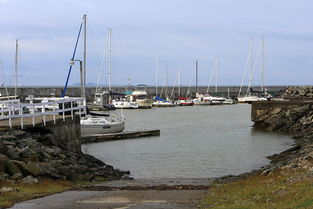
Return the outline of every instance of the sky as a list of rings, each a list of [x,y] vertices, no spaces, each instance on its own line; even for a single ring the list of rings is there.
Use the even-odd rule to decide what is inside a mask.
[[[44,85],[63,86],[65,82],[78,31],[83,15],[87,13],[87,82],[97,83],[98,76],[102,84],[108,84],[108,28],[112,28],[112,85],[126,85],[129,78],[133,85],[141,84],[156,85],[156,56],[158,60],[158,85],[164,84],[167,76],[169,86],[178,83],[178,69],[181,68],[181,85],[195,84],[195,59],[199,64],[199,85],[208,85],[215,58],[219,59],[217,80],[219,85],[240,85],[244,73],[249,51],[249,41],[253,39],[253,55],[255,66],[253,84],[261,85],[259,48],[261,36],[264,36],[264,85],[312,85],[313,55],[313,2],[309,0],[192,0],[116,0],[112,1],[100,0],[0,0],[0,84],[14,85],[14,68],[15,40],[19,38],[18,86]],[[69,82],[71,84],[79,82],[79,65],[75,64]],[[82,59],[83,49],[80,41],[76,56],[77,59]],[[244,80],[244,84],[248,85],[248,75]],[[100,68],[103,74],[99,77]]]

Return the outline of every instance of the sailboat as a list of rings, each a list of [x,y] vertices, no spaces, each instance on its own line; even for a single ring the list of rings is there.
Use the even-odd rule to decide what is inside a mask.
[[[250,43],[249,57],[246,68],[244,72],[244,73],[241,84],[237,99],[239,103],[248,103],[258,101],[266,101],[270,99],[271,95],[270,95],[265,91],[264,86],[264,39],[262,36],[261,41],[261,76],[262,82],[261,86],[262,94],[259,94],[253,95],[252,84],[253,77],[255,65],[255,63],[253,63],[253,59],[252,46],[253,42],[251,38]],[[243,83],[245,77],[246,71],[248,65],[249,65],[250,71],[249,82],[246,95],[245,96],[241,96],[241,92]]]
[[[125,118],[122,116],[120,117],[116,115],[99,114],[97,115],[87,114],[86,116],[82,116],[80,120],[81,130],[81,135],[99,134],[103,134],[123,131],[125,128]],[[75,61],[79,61],[81,69],[81,97],[86,98],[85,90],[86,86],[86,53],[87,50],[86,35],[87,16],[85,14],[83,17],[83,21],[81,24],[74,51],[70,64],[71,64],[69,72],[65,86],[62,94],[63,98],[65,95],[69,78],[72,67]],[[84,46],[83,61],[77,60],[74,59],[77,47],[81,32],[82,26],[84,26]],[[109,30],[109,34],[112,32]]]
[[[152,106],[157,107],[173,107],[174,105],[174,103],[167,98],[167,78],[168,70],[166,70],[166,75],[165,80],[162,86],[162,90],[161,91],[160,96],[158,96],[157,91],[157,74],[158,66],[157,57],[156,60],[156,96],[154,98],[155,101],[152,104]],[[166,99],[161,98],[163,90],[165,84],[165,93]]]

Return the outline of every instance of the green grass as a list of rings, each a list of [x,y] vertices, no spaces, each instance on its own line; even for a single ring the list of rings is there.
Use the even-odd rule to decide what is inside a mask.
[[[10,207],[14,205],[14,203],[22,201],[41,197],[46,196],[52,194],[63,192],[69,190],[74,187],[94,184],[95,183],[87,182],[73,182],[60,180],[46,179],[41,179],[38,183],[30,184],[22,183],[18,183],[0,182],[0,188],[4,186],[7,187],[12,187],[18,190],[13,192],[8,192],[0,194],[0,208],[3,207]]]
[[[278,173],[267,176],[251,176],[245,179],[226,184],[216,184],[211,188],[207,197],[199,204],[200,208],[217,209],[266,209],[270,208],[281,209],[292,209],[299,208],[304,209],[313,208],[313,177],[306,177],[299,179],[296,181],[291,181],[288,179],[302,175],[303,171],[299,172],[288,172],[284,174]]]

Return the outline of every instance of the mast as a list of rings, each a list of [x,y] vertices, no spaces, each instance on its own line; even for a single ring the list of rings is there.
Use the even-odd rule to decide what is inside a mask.
[[[252,58],[253,59],[252,55],[253,39],[251,39],[250,42],[249,57],[249,62],[250,72],[249,83],[248,87],[247,92],[250,97],[251,94],[250,89],[252,84],[253,68],[253,62]]]
[[[196,93],[198,93],[198,61],[197,59],[195,64],[196,70]]]
[[[155,66],[155,70],[156,78],[155,82],[156,82],[155,88],[156,90],[156,95],[155,93],[156,97],[158,93],[158,85],[157,87],[158,83],[158,58],[156,55]]]
[[[261,85],[261,89],[263,93],[264,91],[264,38],[262,35],[261,40],[261,83],[262,81]]]
[[[111,104],[111,81],[112,67],[111,63],[112,59],[111,54],[112,50],[111,45],[111,34],[112,32],[110,27],[108,30],[109,46],[108,55],[109,53],[109,104]]]
[[[180,97],[181,87],[181,68],[179,65],[178,70],[178,97]]]
[[[216,76],[215,80],[216,78],[215,83],[215,93],[217,93],[218,79],[218,57],[216,57]]]
[[[167,96],[168,92],[168,67],[167,65],[166,72],[165,85],[165,99],[167,99],[168,95]]]
[[[15,88],[14,95],[17,96],[17,87],[18,79],[17,81],[18,77],[18,39],[16,40],[16,44],[15,59]]]
[[[84,33],[84,43],[83,50],[84,48],[83,57],[83,97],[86,97],[86,63],[87,43],[87,18],[86,13],[83,17]]]

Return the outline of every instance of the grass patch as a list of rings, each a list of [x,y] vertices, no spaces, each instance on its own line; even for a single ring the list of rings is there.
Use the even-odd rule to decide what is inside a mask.
[[[52,194],[63,192],[69,190],[74,187],[91,185],[95,183],[89,182],[73,182],[61,180],[47,179],[42,179],[37,183],[30,184],[22,183],[18,183],[0,182],[0,188],[4,186],[7,187],[11,187],[17,189],[17,191],[7,192],[0,194],[0,207],[9,207],[13,206],[17,202],[37,198],[45,196]]]
[[[296,178],[303,175],[303,171],[299,171],[297,172],[284,172],[284,174],[278,173],[272,174],[268,176],[251,176],[245,179],[226,184],[216,184],[211,188],[207,197],[199,204],[200,208],[217,209],[266,209],[270,208],[281,209],[292,209],[299,208],[304,209],[313,208],[313,177]],[[290,180],[292,179],[296,179],[296,181]]]

